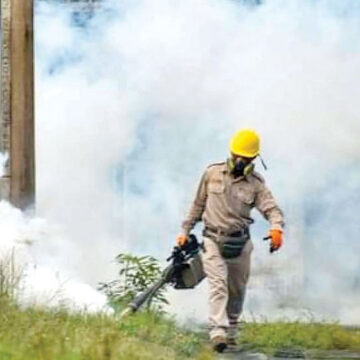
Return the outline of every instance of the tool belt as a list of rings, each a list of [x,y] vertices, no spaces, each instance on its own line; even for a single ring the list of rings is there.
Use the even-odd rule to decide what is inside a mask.
[[[249,230],[247,227],[236,232],[229,233],[222,231],[218,229],[214,229],[207,227],[203,230],[203,236],[207,237],[215,241],[219,248],[221,254],[223,258],[228,259],[234,258],[240,256],[246,243],[250,239],[250,235]]]

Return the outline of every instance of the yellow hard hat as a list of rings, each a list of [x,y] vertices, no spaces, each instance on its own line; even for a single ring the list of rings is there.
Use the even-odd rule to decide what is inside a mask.
[[[260,139],[258,135],[254,130],[248,129],[244,129],[237,132],[231,139],[229,145],[230,152],[233,154],[250,158],[255,157],[260,154]]]

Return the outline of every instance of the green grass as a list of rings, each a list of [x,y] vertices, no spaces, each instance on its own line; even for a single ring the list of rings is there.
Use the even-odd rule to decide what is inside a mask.
[[[176,360],[185,359],[210,360],[215,358],[210,350],[205,332],[200,333],[180,328],[172,318],[158,313],[150,312],[143,312],[129,316],[120,322],[113,316],[102,314],[70,313],[64,309],[46,310],[33,308],[21,309],[4,297],[0,297],[0,360],[7,360],[116,360],[151,360]],[[306,323],[296,322],[280,322],[276,323],[245,323],[241,332],[240,342],[270,354],[280,349],[346,350],[360,353],[360,330],[348,330],[337,324]]]
[[[244,324],[240,340],[243,344],[250,344],[250,346],[264,351],[270,353],[277,349],[303,349],[326,350],[344,350],[360,352],[360,329],[349,330],[337,324],[292,322],[294,323],[282,322],[275,323],[248,323]]]
[[[72,314],[64,310],[44,310],[31,308],[21,310],[7,300],[0,298],[0,359],[29,360],[81,360],[109,360],[113,359],[120,360],[147,360],[156,360],[186,359],[209,360],[213,358],[211,352],[204,347],[202,338],[198,334],[178,328],[173,320],[158,314],[150,313],[142,313],[131,316],[120,322],[113,317],[99,314],[88,314],[82,313]]]

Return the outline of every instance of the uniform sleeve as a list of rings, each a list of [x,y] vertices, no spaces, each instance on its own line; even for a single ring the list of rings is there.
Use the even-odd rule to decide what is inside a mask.
[[[205,171],[201,179],[196,192],[195,198],[192,203],[188,212],[181,226],[184,234],[188,235],[198,221],[200,221],[205,207],[207,196],[207,171]]]
[[[283,214],[281,210],[277,204],[275,199],[271,192],[265,184],[264,182],[261,182],[258,188],[256,195],[255,202],[255,206],[260,212],[264,217],[264,218],[268,220],[272,229],[278,229],[282,230],[284,226],[284,218]]]

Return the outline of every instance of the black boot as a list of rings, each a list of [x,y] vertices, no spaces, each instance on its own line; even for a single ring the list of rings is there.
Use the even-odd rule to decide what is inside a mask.
[[[215,336],[211,341],[213,346],[213,350],[217,352],[221,353],[225,350],[227,346],[227,342],[225,338],[226,337],[219,336]]]

